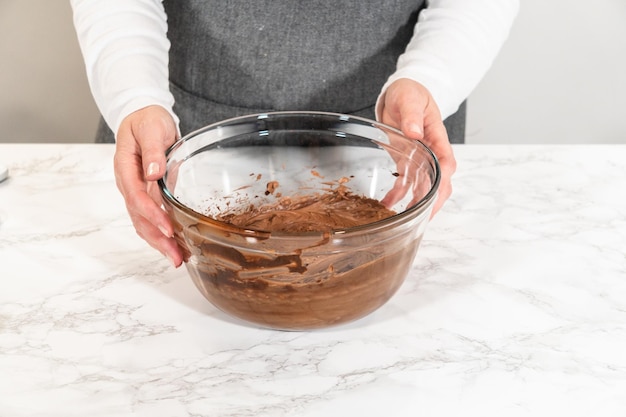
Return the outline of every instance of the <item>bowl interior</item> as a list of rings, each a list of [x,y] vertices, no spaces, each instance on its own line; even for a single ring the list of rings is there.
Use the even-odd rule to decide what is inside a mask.
[[[435,156],[420,142],[408,140],[391,128],[363,119],[324,113],[317,114],[291,112],[241,117],[213,125],[188,135],[172,147],[168,153],[168,169],[160,185],[165,196],[180,209],[189,210],[212,219],[221,213],[274,202],[281,198],[323,193],[341,186],[347,187],[352,193],[378,200],[388,199],[389,208],[397,213],[419,209],[434,198],[439,179],[439,168]]]

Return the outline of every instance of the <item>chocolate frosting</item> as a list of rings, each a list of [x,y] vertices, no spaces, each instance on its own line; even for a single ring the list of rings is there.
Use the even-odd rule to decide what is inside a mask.
[[[371,223],[396,214],[379,201],[352,193],[347,185],[349,179],[344,178],[323,184],[328,188],[315,193],[286,196],[280,195],[280,185],[275,180],[267,183],[267,195],[272,194],[276,200],[255,205],[240,200],[237,208],[230,208],[215,218],[223,222],[263,232],[321,232],[320,240],[300,240],[302,236],[275,240],[270,237],[248,240],[246,234],[232,233],[230,229],[208,224],[189,225],[186,242],[195,258],[186,264],[194,282],[205,297],[221,310],[247,321],[271,328],[297,330],[321,328],[353,320],[373,311],[387,301],[399,288],[410,267],[421,237],[409,231],[399,233],[394,229],[370,235],[366,233],[332,239],[333,231]],[[302,246],[286,248],[300,241]],[[281,242],[288,242],[284,248]]]
[[[392,216],[395,212],[388,209],[377,200],[353,194],[344,184],[348,180],[340,180],[337,188],[329,188],[327,192],[294,197],[281,197],[277,202],[256,207],[250,205],[244,212],[227,212],[218,216],[218,220],[235,225],[239,227],[272,232],[321,232],[344,229],[374,222]],[[278,188],[278,184],[274,181],[267,184],[272,193]]]

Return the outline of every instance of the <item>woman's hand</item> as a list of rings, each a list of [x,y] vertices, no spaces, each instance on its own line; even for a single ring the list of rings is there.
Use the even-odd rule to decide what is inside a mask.
[[[127,116],[120,125],[116,138],[116,150],[114,158],[114,169],[117,186],[124,198],[127,210],[138,235],[170,260],[176,268],[182,264],[183,254],[173,237],[173,226],[166,213],[161,207],[161,200],[157,180],[164,176],[166,164],[165,151],[177,139],[177,131],[175,123],[170,114],[161,106],[148,106]]]
[[[422,141],[425,145],[429,147],[438,158],[441,170],[441,180],[437,200],[433,208],[433,215],[441,208],[452,192],[451,178],[456,169],[456,162],[439,109],[430,93],[424,86],[417,82],[409,79],[399,79],[388,87],[381,102],[380,117],[381,122],[401,130],[406,137]]]

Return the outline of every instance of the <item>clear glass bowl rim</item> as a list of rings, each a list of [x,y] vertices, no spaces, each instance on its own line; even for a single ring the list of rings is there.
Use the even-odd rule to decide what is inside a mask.
[[[213,123],[191,132],[179,139],[166,150],[166,175],[157,181],[162,198],[190,217],[195,218],[207,224],[214,224],[233,233],[245,236],[299,238],[297,237],[309,238],[323,234],[346,236],[354,233],[371,232],[389,227],[414,217],[418,212],[434,202],[441,179],[441,171],[438,159],[431,149],[421,141],[406,138],[400,130],[385,124],[367,118],[340,113],[317,111],[276,111],[250,114],[234,117]],[[239,227],[231,224],[220,221],[191,209],[179,201],[166,187],[164,178],[167,174],[167,168],[171,155],[186,142],[191,140],[203,133],[227,125],[231,125],[239,122],[255,120],[261,118],[265,119],[273,117],[289,117],[291,116],[314,116],[335,118],[339,121],[344,122],[357,121],[385,131],[389,131],[409,141],[417,143],[431,159],[435,177],[430,189],[426,195],[413,205],[394,215],[368,224],[342,229],[335,229],[328,232],[291,233],[285,232],[273,232]]]

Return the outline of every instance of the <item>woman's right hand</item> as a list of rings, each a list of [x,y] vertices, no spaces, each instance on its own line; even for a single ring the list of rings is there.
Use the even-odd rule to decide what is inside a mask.
[[[177,128],[172,116],[161,106],[148,106],[132,113],[123,120],[116,135],[116,149],[114,159],[114,170],[117,186],[125,201],[126,207],[136,231],[139,236],[169,259],[176,268],[183,263],[183,252],[173,237],[173,226],[167,214],[161,207],[162,203],[157,182],[164,175],[166,166],[165,150],[177,140]]]

